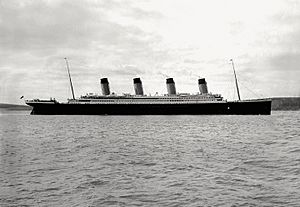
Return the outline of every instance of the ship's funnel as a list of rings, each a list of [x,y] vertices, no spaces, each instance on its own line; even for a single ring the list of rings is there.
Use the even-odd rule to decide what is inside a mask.
[[[167,78],[166,81],[168,95],[176,95],[176,92],[175,83],[173,79],[174,78]]]
[[[207,94],[208,93],[207,82],[206,83],[205,78],[202,78],[198,79],[198,82],[199,90],[201,94]]]
[[[100,80],[102,92],[103,95],[110,95],[110,91],[108,79],[107,78],[104,78],[100,79]]]
[[[143,88],[142,83],[140,78],[135,78],[133,79],[135,94],[138,95],[144,95],[143,90]]]

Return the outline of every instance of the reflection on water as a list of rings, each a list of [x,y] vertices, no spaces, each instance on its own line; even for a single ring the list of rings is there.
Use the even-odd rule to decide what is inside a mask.
[[[300,138],[300,112],[275,112],[270,116],[30,116],[28,111],[0,115],[1,160],[0,167],[0,206],[16,205],[41,206],[188,206],[213,206],[217,205],[236,206],[300,206]]]

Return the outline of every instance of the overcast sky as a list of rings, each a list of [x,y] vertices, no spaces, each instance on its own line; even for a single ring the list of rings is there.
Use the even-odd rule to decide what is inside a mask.
[[[85,1],[41,0],[29,1],[0,0],[0,102],[21,104],[20,96],[24,95],[26,99],[55,97],[62,102],[71,97],[64,57],[68,57],[76,96],[84,95],[89,92],[100,93],[99,77],[109,77],[111,90],[119,94],[125,93],[133,93],[132,79],[137,76],[142,78],[145,94],[166,93],[165,77],[173,77],[176,83],[177,92],[198,92],[197,80],[199,76],[207,78],[209,92],[220,93],[227,99],[236,98],[232,68],[229,59],[234,59],[240,86],[242,98],[255,98],[281,96],[300,96],[300,1],[284,0],[231,0],[223,1],[205,0],[129,0],[115,1],[111,0]]]

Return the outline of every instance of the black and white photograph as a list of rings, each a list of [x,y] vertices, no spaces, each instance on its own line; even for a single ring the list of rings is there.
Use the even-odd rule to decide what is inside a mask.
[[[300,0],[88,0],[0,0],[0,207],[46,207],[54,206],[79,207],[134,206],[149,207],[160,206],[174,207],[223,206],[234,207],[245,206],[300,207]]]

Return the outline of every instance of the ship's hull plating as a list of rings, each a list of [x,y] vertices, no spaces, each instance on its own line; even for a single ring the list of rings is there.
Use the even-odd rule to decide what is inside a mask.
[[[271,115],[271,100],[254,100],[252,101],[224,102],[209,103],[179,104],[87,104],[49,103],[26,103],[34,108],[30,114],[39,115]]]

